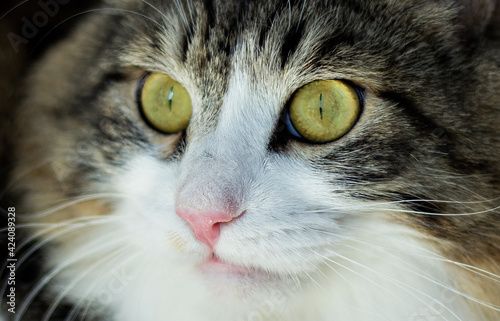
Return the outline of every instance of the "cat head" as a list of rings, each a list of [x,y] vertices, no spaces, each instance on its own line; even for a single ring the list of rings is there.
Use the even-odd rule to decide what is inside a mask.
[[[486,306],[487,313],[495,313],[498,285],[463,268],[465,263],[497,274],[500,260],[498,215],[500,171],[499,128],[500,77],[494,1],[316,1],[173,2],[108,1],[65,42],[54,48],[38,66],[18,116],[16,150],[19,161],[14,178],[23,195],[27,221],[53,225],[38,232],[52,238],[46,265],[51,268],[61,267],[68,256],[74,259],[53,280],[60,286],[83,274],[85,282],[74,282],[66,295],[77,302],[83,298],[99,303],[100,284],[106,284],[113,263],[140,271],[130,283],[132,289],[144,284],[150,319],[158,319],[158,305],[171,313],[199,319],[206,313],[232,318],[253,312],[272,290],[286,291],[284,307],[270,312],[271,317],[332,319],[345,316],[354,305],[359,321],[374,302],[398,315],[409,307],[380,299],[379,291],[395,294],[415,310],[429,308],[441,291],[450,291],[454,300],[439,307],[442,317],[471,316],[464,302]],[[349,113],[351,123],[334,135],[321,138],[328,128],[321,127],[318,134],[305,123],[328,117],[338,120],[337,111],[328,114],[329,95],[313,117],[301,108],[315,99],[319,105],[326,90],[338,91]],[[141,315],[131,302],[138,297],[134,289],[114,295],[109,304],[121,320]],[[157,123],[159,108],[191,108],[180,130],[170,130]],[[343,296],[348,303],[344,308],[330,303]],[[174,101],[181,91],[186,101]],[[431,298],[418,299],[420,291]],[[363,293],[374,301],[364,302]]]

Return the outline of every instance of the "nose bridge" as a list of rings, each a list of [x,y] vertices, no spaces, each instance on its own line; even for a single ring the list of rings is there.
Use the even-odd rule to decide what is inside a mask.
[[[229,213],[236,213],[241,206],[248,187],[253,175],[252,163],[258,162],[258,155],[251,153],[249,149],[231,147],[229,142],[220,141],[210,134],[204,140],[196,142],[196,146],[192,146],[186,151],[181,164],[182,172],[180,185],[177,198],[177,204],[200,212],[215,211]]]

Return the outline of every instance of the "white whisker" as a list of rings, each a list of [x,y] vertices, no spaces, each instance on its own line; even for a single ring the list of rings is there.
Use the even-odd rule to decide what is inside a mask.
[[[117,15],[121,13],[124,13],[136,15],[151,21],[161,27],[163,27],[159,23],[147,16],[130,10],[109,7],[107,8],[103,8],[91,9],[80,12],[71,16],[71,17],[67,18],[59,23],[46,33],[36,44],[31,52],[32,55],[34,51],[43,40],[53,31],[61,25],[66,22],[78,16],[90,13],[95,13],[113,15]]]
[[[131,247],[124,247],[126,248],[121,248],[114,252],[98,260],[94,263],[82,273],[72,280],[65,288],[53,301],[48,310],[47,310],[42,318],[42,321],[50,321],[50,318],[64,298],[76,285],[88,275],[99,267],[100,267],[105,263],[112,263],[115,258],[121,258],[124,252],[126,256],[128,255],[127,251],[129,251]],[[139,255],[137,254],[130,258],[134,258]]]
[[[459,316],[455,314],[452,310],[441,302],[434,298],[428,294],[414,287],[396,279],[373,269],[367,266],[357,262],[338,253],[331,251],[331,253],[347,261],[360,267],[376,274],[382,277],[414,297],[419,301],[425,304],[425,303],[422,299],[418,297],[413,293],[408,290],[414,291],[420,294],[436,303],[447,311],[458,320],[463,321]],[[437,315],[441,315],[433,306],[429,306],[430,309],[437,313]],[[445,320],[449,320],[446,317]]]
[[[30,214],[19,214],[18,216],[21,218],[25,217],[31,219],[38,219],[43,218],[67,208],[87,201],[96,200],[102,199],[107,200],[114,198],[123,198],[124,195],[116,193],[98,193],[86,195],[79,197],[72,201],[67,202],[49,209],[41,212]]]
[[[167,22],[171,25],[174,26],[174,25],[168,16],[156,7],[147,1],[143,0],[141,0],[141,1],[150,7],[162,16],[165,20]],[[164,28],[163,26],[162,30]]]
[[[55,276],[68,267],[77,262],[90,256],[90,255],[105,249],[110,249],[113,244],[118,244],[128,237],[126,236],[120,235],[108,234],[106,240],[110,239],[113,241],[107,242],[103,242],[103,239],[99,239],[89,243],[79,251],[78,250],[77,255],[70,257],[55,267],[42,279],[38,282],[25,298],[19,309],[19,313],[15,315],[14,321],[20,321],[30,305],[35,298],[41,291]],[[120,238],[116,236],[122,236]]]
[[[99,220],[94,219],[89,222],[85,222],[85,224],[74,224],[74,222],[81,222],[83,218],[72,220],[66,224],[62,223],[50,226],[50,228],[37,233],[31,236],[27,239],[16,249],[18,252],[28,244],[42,235],[56,228],[65,227],[65,228],[58,232],[36,243],[24,253],[18,260],[16,264],[16,268],[19,269],[23,264],[31,255],[44,246],[48,244],[52,241],[60,237],[72,232],[77,231],[84,228],[114,221],[117,219],[111,219],[109,218],[105,219],[99,216]],[[0,293],[2,294],[2,298],[8,286],[7,280],[2,286]],[[2,268],[2,273],[6,268],[8,264],[6,262]]]

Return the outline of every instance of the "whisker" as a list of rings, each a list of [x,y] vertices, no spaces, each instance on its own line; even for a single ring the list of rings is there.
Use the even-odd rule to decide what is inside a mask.
[[[58,274],[66,268],[79,261],[103,249],[110,248],[113,244],[121,242],[127,238],[127,236],[123,236],[123,234],[121,238],[116,238],[119,233],[115,233],[117,234],[107,235],[106,241],[107,240],[111,239],[111,242],[103,242],[103,239],[99,239],[94,242],[89,243],[79,251],[78,250],[78,255],[71,257],[55,267],[42,279],[39,281],[29,293],[23,302],[19,309],[19,313],[15,315],[14,321],[20,321],[26,311],[35,298],[48,283]],[[90,249],[91,250],[85,251],[84,250]]]
[[[302,22],[303,15],[304,13],[307,0],[304,0],[303,3],[299,16],[296,28],[296,32],[297,32],[301,22]]]
[[[183,27],[186,33],[187,34],[191,34],[190,28],[188,23],[187,18],[181,3],[180,4],[179,0],[174,0],[174,3],[178,13],[183,23]]]
[[[103,263],[112,263],[115,259],[120,258],[128,255],[122,255],[123,253],[127,253],[131,247],[130,245],[129,247],[121,248],[115,252],[111,253],[103,258],[97,261],[93,264],[81,274],[77,277],[73,279],[71,283],[60,293],[56,299],[54,299],[51,305],[42,318],[42,321],[49,321],[51,316],[67,294],[82,280],[88,275],[99,267],[103,265]],[[131,258],[135,258],[140,254],[138,253]],[[115,265],[113,268],[116,269]]]
[[[385,253],[391,256],[400,262],[400,267],[406,271],[418,276],[432,283],[450,291],[463,297],[471,301],[482,305],[500,312],[500,306],[495,305],[478,299],[471,296],[465,293],[436,280],[436,279],[429,277],[421,273],[415,272],[419,269],[405,268],[402,266],[411,266],[402,259],[396,256],[389,253]],[[363,250],[357,248],[353,246],[349,246],[353,249],[364,252],[366,254],[371,254],[367,251]],[[421,272],[423,271],[418,271]]]
[[[24,223],[16,225],[16,229],[32,229],[47,228],[43,230],[54,229],[62,226],[69,225],[76,222],[90,220],[98,218],[102,219],[106,217],[101,215],[97,215],[95,216],[86,216],[64,221],[51,223]],[[0,228],[0,233],[5,232],[6,232],[8,228],[2,228],[1,230]],[[18,250],[21,247],[17,247]]]
[[[19,229],[29,229],[33,228],[34,229],[42,227],[52,226],[54,224],[52,223],[23,223],[25,224],[20,224],[16,225],[16,230]],[[0,233],[3,233],[8,231],[8,227],[0,229]]]
[[[403,199],[392,201],[372,203],[368,203],[348,206],[349,207],[361,207],[387,205],[397,204],[416,203],[422,202],[425,203],[431,203],[454,204],[474,204],[491,203],[495,202],[500,201],[500,197],[495,198],[471,201],[459,201],[449,200],[427,199],[416,198],[414,199]]]
[[[77,224],[73,224],[69,226],[64,226],[66,224],[60,225],[66,227],[58,232],[49,236],[38,242],[33,246],[29,249],[27,251],[18,261],[17,266],[21,266],[28,257],[36,251],[48,243],[66,234],[85,228],[103,224],[104,223],[114,222],[119,220],[119,218],[105,218],[107,219],[91,220],[88,222]],[[43,234],[50,231],[41,231],[37,236]],[[31,240],[36,239],[32,235]]]
[[[330,262],[341,267],[354,274],[364,279],[373,284],[384,291],[390,295],[395,299],[400,302],[402,300],[398,297],[388,289],[379,284],[358,272],[357,272],[350,268],[328,257],[316,252],[317,251],[312,251],[312,253],[320,257],[325,260],[325,261]],[[334,256],[338,256],[337,252],[331,251],[329,252]]]
[[[500,306],[491,303],[486,301],[480,300],[458,289],[452,288],[438,281],[423,274],[423,271],[416,269],[398,256],[388,252],[398,252],[417,257],[438,261],[445,263],[451,264],[494,282],[496,283],[500,283],[500,276],[496,274],[474,266],[451,260],[429,250],[413,244],[406,242],[402,239],[399,242],[407,245],[404,250],[390,247],[383,246],[378,244],[363,241],[356,238],[345,236],[345,239],[352,241],[371,247],[378,251],[382,251],[387,254],[398,260],[402,266],[407,266],[410,272],[430,281],[462,297],[486,307],[494,310],[499,311]],[[425,255],[421,253],[415,253],[408,250],[413,247],[425,253],[430,253],[430,255]],[[373,233],[373,231],[369,231],[365,229],[357,228],[368,233]],[[335,234],[321,230],[317,230],[323,233],[330,234]],[[357,248],[344,243],[344,245],[355,249]],[[386,238],[385,234],[378,236]],[[369,255],[371,253],[367,252],[365,253]],[[416,272],[414,272],[419,270],[420,274]]]
[[[359,214],[365,214],[361,210],[369,209],[370,213],[375,210],[378,211],[389,212],[404,213],[420,215],[437,216],[466,216],[486,214],[490,213],[495,214],[500,208],[500,206],[497,206],[490,208],[484,210],[464,213],[437,213],[420,211],[410,210],[402,208],[401,209],[393,208],[384,208],[379,206],[388,205],[401,203],[404,204],[410,201],[393,201],[395,202],[390,202],[375,204],[345,205],[340,206],[337,208],[314,210],[304,211],[307,213],[327,213],[336,212],[344,210],[356,210],[360,211]],[[447,201],[434,201],[444,203]],[[425,200],[421,200],[419,201],[425,202]],[[460,202],[454,202],[458,204]]]
[[[402,239],[398,240],[399,243],[407,245],[407,246],[404,250],[363,241],[356,238],[351,237],[347,236],[342,236],[343,238],[360,243],[373,247],[386,249],[384,250],[388,251],[397,252],[401,252],[405,254],[409,254],[413,256],[425,258],[440,261],[445,263],[449,263],[465,269],[471,272],[489,279],[495,282],[500,282],[500,275],[491,272],[474,266],[456,261],[450,259],[445,257],[438,253],[430,251],[430,250],[412,243],[407,242]],[[375,234],[380,237],[387,239],[390,239],[387,235],[376,233],[372,230],[365,229],[358,227],[351,227],[351,229],[359,230],[366,233]],[[409,251],[409,248],[415,248],[421,251],[429,254],[430,255],[425,255],[421,253],[414,253]],[[337,234],[318,229],[314,229],[320,232],[331,235],[338,236]]]
[[[307,277],[327,296],[328,296],[332,295],[320,285],[319,284],[309,273],[306,273]],[[372,311],[369,311],[361,309],[357,307],[355,307],[350,304],[349,303],[349,307],[354,310],[357,310],[361,311],[366,314],[367,313],[371,314],[384,316],[384,315],[381,311],[377,314],[376,314]],[[327,266],[335,272],[344,280],[349,284],[351,283],[339,272],[331,266],[328,263]],[[311,250],[314,254],[324,259],[328,259],[326,257],[312,250]],[[357,273],[339,263],[336,265],[339,265],[344,268],[351,271],[352,272],[357,274]],[[326,278],[328,277],[318,268],[315,268],[319,270],[322,275]],[[371,305],[376,309],[374,310],[378,310],[378,309],[375,305],[371,303]],[[392,294],[388,289],[387,292]],[[380,284],[378,286],[383,288]],[[396,297],[395,294],[394,297]]]
[[[44,211],[36,213],[30,214],[19,214],[18,217],[25,217],[31,219],[36,219],[43,218],[62,210],[67,208],[87,201],[94,200],[114,198],[123,198],[124,196],[123,194],[113,193],[98,193],[92,194],[82,196],[77,198],[72,201],[64,203]]]
[[[41,42],[51,33],[57,28],[64,23],[78,16],[86,14],[95,12],[96,13],[112,15],[117,15],[120,13],[124,13],[133,14],[149,20],[154,23],[160,27],[163,27],[159,23],[147,16],[133,11],[124,9],[108,7],[109,8],[103,8],[91,9],[83,11],[79,13],[75,14],[59,23],[46,33],[36,44],[30,54],[33,54]],[[111,12],[105,12],[109,10]],[[117,11],[115,12],[112,11]]]
[[[350,282],[338,271],[332,266],[330,264],[326,263],[326,264],[328,267],[330,269],[343,280],[352,288],[354,288]],[[315,266],[315,270],[317,270],[327,281],[328,279],[328,277],[319,267]],[[355,307],[350,304],[346,303],[351,309],[356,309],[356,307]],[[301,255],[296,251],[292,249],[291,250],[291,251],[300,256],[303,257],[302,255]],[[330,296],[331,295],[330,293],[326,293],[326,295]],[[351,319],[353,319],[352,313],[351,315]]]
[[[147,1],[143,0],[140,1],[144,3],[153,9],[161,15],[170,25],[174,26],[174,25],[168,16],[163,12],[153,5]],[[159,22],[158,25],[160,25]]]
[[[455,288],[450,287],[443,283],[422,273],[422,271],[415,268],[404,260],[397,256],[386,251],[383,252],[399,261],[401,267],[406,266],[405,270],[420,277],[433,283],[473,302],[477,303],[493,310],[500,311],[500,306],[481,300],[471,296],[466,293]],[[443,257],[426,256],[420,255],[419,256],[436,260],[443,262],[450,263],[462,267],[467,270],[471,272],[486,278],[496,283],[500,283],[500,276],[490,272],[477,268],[473,266],[450,260]],[[355,239],[351,239],[354,241],[358,241],[366,245],[377,248],[381,247],[365,242],[363,242]],[[353,246],[345,245],[358,250],[370,255],[370,252],[362,250]],[[409,254],[408,251],[404,253]],[[415,272],[417,271],[421,273]]]
[[[30,0],[25,0],[20,3],[16,5],[5,13],[5,14],[0,17],[0,20],[4,19],[6,16],[19,7],[25,3],[29,1]]]
[[[195,24],[195,16],[194,12],[195,12],[193,1],[194,0],[191,0],[187,2],[188,9],[190,18],[191,18],[191,25],[194,26]]]
[[[360,263],[346,257],[336,252],[330,251],[333,254],[349,262],[369,271],[381,276],[407,293],[411,295],[419,301],[425,304],[425,302],[420,298],[406,289],[407,288],[420,294],[436,303],[447,311],[458,320],[463,321],[462,319],[455,314],[452,310],[436,299],[420,290],[410,285],[404,283],[398,280],[366,266]],[[437,313],[437,315],[441,315],[433,306],[429,306],[430,309]],[[449,320],[446,317],[445,320]]]
[[[297,288],[302,289],[302,285],[297,275],[288,268],[288,266],[292,266],[294,264],[288,259],[286,260],[290,263],[286,264],[286,276],[290,278],[292,278],[291,279]]]
[[[80,315],[80,319],[82,320],[86,320],[86,318],[92,306],[92,301],[88,301],[84,309]],[[156,267],[154,266],[160,266],[157,264],[158,265],[151,264],[152,268]],[[141,271],[141,275],[147,275],[145,272]],[[87,293],[83,298],[88,297]],[[160,256],[158,256],[157,259],[158,261],[160,258]],[[89,294],[92,290],[93,289],[89,289]],[[144,228],[142,228],[143,231],[147,230]],[[102,277],[98,279],[102,281]],[[96,280],[95,284],[97,284],[98,280]],[[147,240],[143,240],[147,243],[148,242]],[[145,253],[139,252],[140,254],[144,254]],[[145,262],[147,261],[142,260],[141,262]],[[153,275],[153,273],[148,274],[151,275]],[[125,264],[123,261],[122,264]],[[81,310],[81,307],[78,309]],[[143,296],[138,296],[141,297]],[[82,304],[84,303],[83,301]]]
[[[107,223],[111,221],[116,221],[116,219],[108,219],[107,220],[93,221],[89,222],[92,224],[87,223],[86,225],[78,224],[80,225],[72,225],[67,228],[62,230],[57,233],[50,236],[41,241],[36,243],[24,253],[22,257],[17,261],[16,268],[20,268],[23,264],[32,254],[51,241],[61,236],[80,229],[85,227],[98,225],[102,223]],[[17,249],[18,251],[33,240],[46,231],[43,231],[33,236],[30,237],[30,239],[21,244]],[[4,282],[4,283],[0,291],[3,300],[4,294],[8,286],[8,282]],[[2,273],[7,268],[7,263],[5,263],[2,269]]]
[[[19,181],[20,180],[34,171],[47,164],[51,162],[51,159],[46,159],[41,161],[20,173],[17,173],[17,175],[11,178],[5,186],[0,193],[0,198],[1,198],[12,189],[14,185],[18,183]],[[7,169],[12,172],[12,168]],[[15,165],[11,165],[11,167],[15,167]]]

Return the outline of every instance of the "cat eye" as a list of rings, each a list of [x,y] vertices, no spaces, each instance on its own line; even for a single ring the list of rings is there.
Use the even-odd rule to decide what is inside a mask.
[[[144,118],[151,126],[161,132],[169,134],[180,132],[187,128],[192,112],[192,107],[190,95],[182,85],[172,78],[164,74],[156,73],[150,73],[141,82],[138,91],[139,104]]]
[[[299,89],[293,96],[290,103],[287,117],[289,121],[287,125],[290,133],[295,136],[306,140],[313,143],[326,143],[340,138],[350,130],[357,120],[361,111],[361,100],[357,90],[347,82],[336,80],[319,80],[306,85]]]

